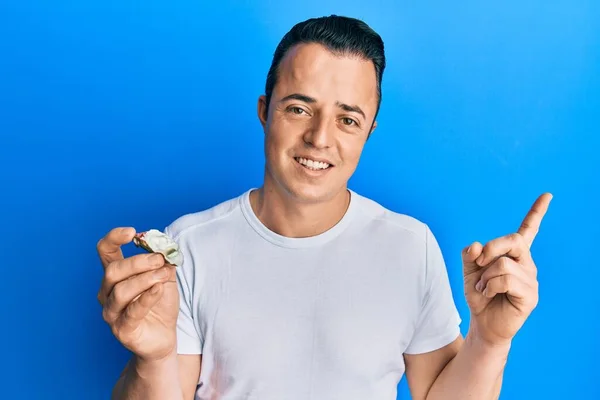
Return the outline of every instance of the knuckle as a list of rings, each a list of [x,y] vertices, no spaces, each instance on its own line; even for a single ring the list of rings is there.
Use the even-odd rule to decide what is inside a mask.
[[[518,245],[524,244],[524,236],[517,232],[512,234],[512,240],[518,244],[520,244]]]
[[[108,284],[112,284],[116,283],[118,267],[117,262],[111,262],[107,267],[105,271],[105,280]]]
[[[104,321],[110,325],[112,321],[112,319],[108,308],[106,307],[105,306],[102,310],[102,317]]]
[[[507,257],[500,257],[498,261],[498,268],[499,272],[504,274],[508,273],[510,269],[510,265],[509,260]]]
[[[539,295],[536,293],[534,293],[528,297],[528,304],[529,304],[531,309],[532,309],[536,308],[539,303]]]
[[[114,288],[112,293],[115,303],[120,304],[124,301],[126,288],[121,284],[117,284]]]
[[[515,238],[516,247],[523,249],[527,249],[529,247],[525,238],[522,234],[518,233],[516,233],[514,234]]]
[[[118,325],[119,324],[112,324],[111,326],[111,330],[113,334],[117,339],[121,340],[121,334],[120,329]]]

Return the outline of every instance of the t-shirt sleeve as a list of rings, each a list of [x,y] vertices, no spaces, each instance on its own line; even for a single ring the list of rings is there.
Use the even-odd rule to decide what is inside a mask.
[[[436,350],[454,341],[460,334],[460,327],[461,319],[455,304],[452,293],[447,270],[440,247],[430,229],[426,225],[426,258],[425,263],[426,267],[424,296],[420,313],[417,319],[416,330],[405,352],[407,354],[415,354],[424,353]]]
[[[197,329],[194,321],[193,306],[193,290],[190,284],[193,280],[194,274],[193,267],[190,263],[191,261],[189,255],[184,248],[180,248],[184,256],[183,265],[176,267],[176,279],[179,291],[180,303],[176,329],[177,337],[177,350],[178,354],[202,354],[202,350],[203,340]],[[164,232],[169,236],[173,237],[169,227],[167,227]],[[172,239],[178,241],[176,237]]]

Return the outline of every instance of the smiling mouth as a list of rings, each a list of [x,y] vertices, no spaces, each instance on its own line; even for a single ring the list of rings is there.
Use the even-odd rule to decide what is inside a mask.
[[[298,157],[294,157],[295,160],[301,165],[305,168],[314,171],[321,171],[330,169],[334,166],[333,165],[323,162],[311,160],[306,158]]]

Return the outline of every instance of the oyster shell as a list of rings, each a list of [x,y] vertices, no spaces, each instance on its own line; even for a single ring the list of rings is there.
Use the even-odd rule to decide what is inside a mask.
[[[150,230],[136,234],[133,239],[133,243],[137,246],[151,253],[162,253],[168,263],[177,266],[181,266],[183,262],[183,255],[180,250],[178,244],[170,237],[164,233],[156,229],[150,229]]]

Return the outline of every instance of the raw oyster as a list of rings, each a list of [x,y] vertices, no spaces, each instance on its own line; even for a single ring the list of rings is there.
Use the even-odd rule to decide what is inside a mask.
[[[149,231],[137,233],[133,239],[133,243],[138,247],[142,248],[149,252],[154,253],[162,253],[168,263],[177,266],[181,266],[183,262],[183,255],[180,250],[178,245],[174,240],[164,233],[156,229],[147,230]]]

